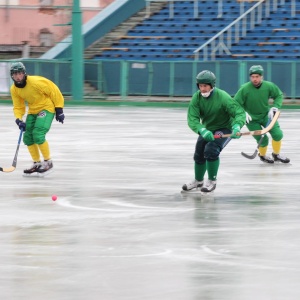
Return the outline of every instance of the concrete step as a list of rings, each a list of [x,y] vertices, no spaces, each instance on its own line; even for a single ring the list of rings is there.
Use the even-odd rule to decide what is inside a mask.
[[[101,48],[108,48],[112,47],[113,43],[115,43],[123,37],[127,35],[128,31],[144,20],[147,16],[146,17],[147,11],[147,7],[118,26],[105,36],[100,39],[94,43],[88,48],[84,51],[84,58],[89,59],[93,58],[97,54],[102,52]],[[155,2],[151,2],[150,11],[150,15],[151,15],[160,10],[167,4],[162,2],[157,3]]]

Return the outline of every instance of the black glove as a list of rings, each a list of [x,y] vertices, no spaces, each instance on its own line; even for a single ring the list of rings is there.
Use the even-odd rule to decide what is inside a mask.
[[[55,108],[56,114],[56,121],[58,121],[63,124],[64,122],[65,117],[63,111],[63,109],[61,108]]]
[[[15,121],[19,128],[21,130],[25,131],[26,129],[26,123],[19,119],[16,119]]]

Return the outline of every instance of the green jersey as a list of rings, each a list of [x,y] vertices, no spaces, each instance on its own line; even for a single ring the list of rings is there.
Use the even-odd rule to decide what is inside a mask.
[[[278,86],[271,82],[267,81],[262,81],[262,84],[258,88],[253,85],[251,81],[242,85],[236,94],[234,98],[245,110],[252,118],[253,121],[263,120],[267,115],[270,109],[269,100],[273,98],[273,103],[272,107],[276,107],[280,109],[282,105],[283,97],[282,91],[280,90]]]
[[[226,92],[215,87],[213,93],[207,98],[202,96],[199,90],[194,94],[188,108],[188,125],[195,133],[199,133],[200,128],[205,128],[213,132],[223,128],[227,128],[231,130],[233,125],[237,124],[242,128],[245,123],[245,112],[241,106]]]

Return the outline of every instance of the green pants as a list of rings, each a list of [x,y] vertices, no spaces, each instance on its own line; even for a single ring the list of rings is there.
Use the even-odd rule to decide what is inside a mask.
[[[34,144],[38,144],[39,145],[44,143],[46,134],[50,129],[54,117],[54,113],[51,113],[45,109],[37,114],[28,114],[26,120],[26,130],[23,137],[23,141],[25,145],[29,146]]]
[[[269,133],[274,141],[280,141],[283,137],[283,133],[278,122],[277,120],[273,127],[269,132]],[[249,131],[261,130],[263,126],[265,128],[268,121],[267,117],[261,122],[256,121],[252,121],[248,124],[247,125],[247,129],[248,127]],[[267,135],[265,135],[261,144],[261,147],[264,147],[268,145],[269,139]],[[253,136],[256,140],[258,142],[260,140],[261,136]]]

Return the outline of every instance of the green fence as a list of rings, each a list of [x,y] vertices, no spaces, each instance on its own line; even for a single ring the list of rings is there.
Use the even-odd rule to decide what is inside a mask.
[[[240,86],[242,84],[249,80],[248,75],[248,71],[251,65],[257,64],[261,64],[265,71],[264,79],[275,82],[281,89],[287,99],[300,99],[300,85],[296,85],[300,78],[300,62],[294,61],[211,61],[207,62],[167,61],[134,61],[100,60],[86,60],[84,64],[85,82],[94,87],[99,95],[116,96],[121,96],[124,100],[128,96],[143,96],[182,97],[189,97],[196,91],[195,79],[197,74],[201,71],[207,69],[215,73],[217,80],[216,85],[220,88],[226,90],[229,94],[234,95]],[[72,96],[71,93],[72,76],[76,76],[72,71],[72,66],[70,61],[55,60],[44,60],[37,59],[33,60],[23,60],[28,74],[45,76],[55,82],[60,88],[64,95]],[[2,83],[0,92],[2,95],[8,93],[8,87],[11,83],[9,72],[9,68],[11,61],[0,61],[0,78]],[[7,87],[3,88],[4,82],[7,82]]]

